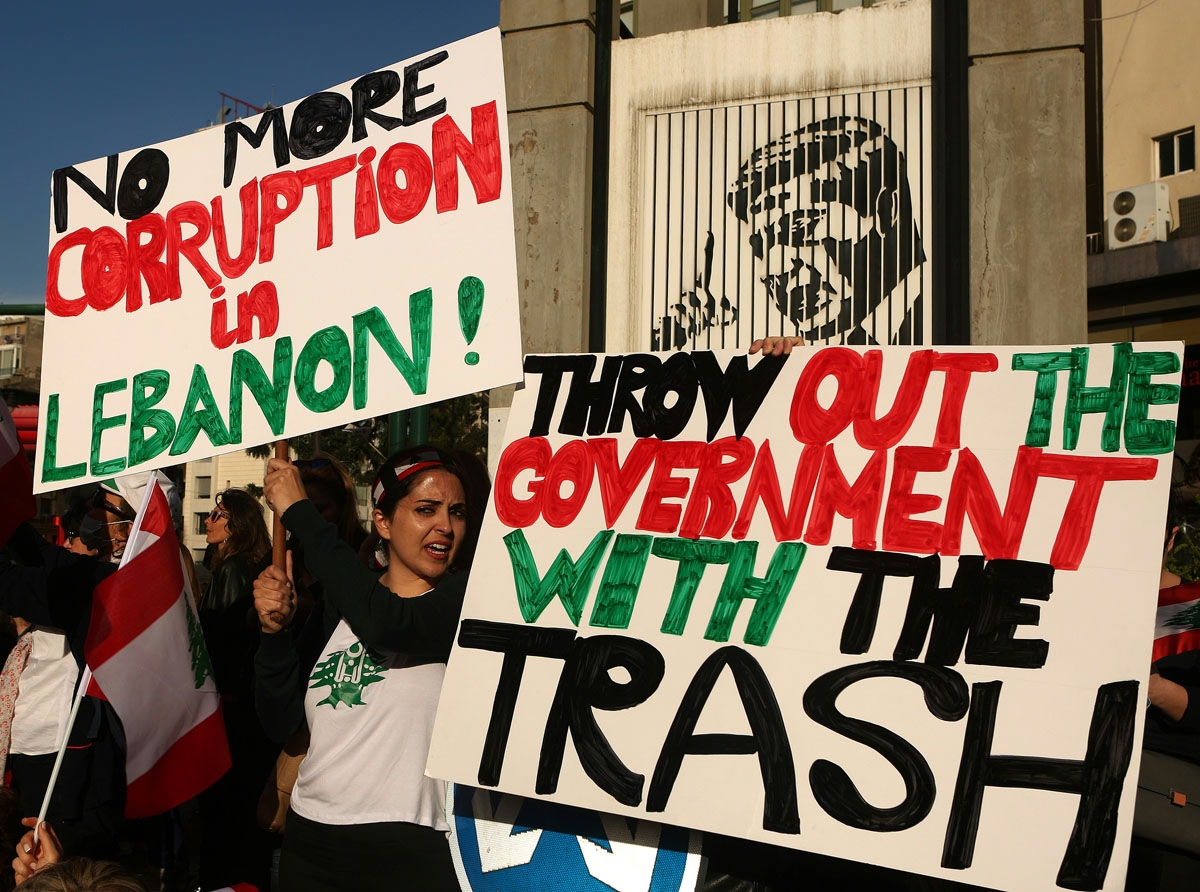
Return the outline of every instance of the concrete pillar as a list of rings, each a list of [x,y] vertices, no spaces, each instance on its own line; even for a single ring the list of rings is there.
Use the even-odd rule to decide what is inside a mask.
[[[969,0],[968,17],[970,150],[971,254],[970,288],[971,340],[973,344],[1028,344],[1081,343],[1087,340],[1086,199],[1084,104],[1083,0]]]
[[[512,172],[518,275],[524,349],[529,352],[571,352],[583,349],[589,280],[591,169],[593,119],[592,90],[594,31],[590,0],[501,0],[500,9]]]

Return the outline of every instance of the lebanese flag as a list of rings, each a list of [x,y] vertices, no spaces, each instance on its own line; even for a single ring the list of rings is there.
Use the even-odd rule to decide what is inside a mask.
[[[25,455],[10,410],[0,397],[0,545],[6,542],[20,524],[36,516],[36,505],[33,493],[33,481],[32,470]]]
[[[149,484],[118,570],[95,588],[84,654],[93,679],[88,692],[109,701],[122,721],[127,742],[126,763],[127,783],[126,818],[138,818],[160,814],[199,794],[223,775],[231,765],[218,694],[181,558],[167,500],[155,479]]]
[[[1200,581],[1175,586],[1159,590],[1155,635],[1151,661],[1190,650],[1200,649]]]

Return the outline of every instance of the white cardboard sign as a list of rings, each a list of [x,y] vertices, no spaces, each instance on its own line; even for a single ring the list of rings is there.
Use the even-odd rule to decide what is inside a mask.
[[[510,382],[520,378],[520,338],[504,84],[499,33],[493,29],[264,113],[153,146],[54,172],[36,491],[193,460]]]
[[[1178,397],[1181,343],[1012,348],[819,348],[774,359],[723,353],[531,356],[511,415],[454,652],[449,662],[428,768],[430,776],[1004,889],[1121,889],[1127,857]]]

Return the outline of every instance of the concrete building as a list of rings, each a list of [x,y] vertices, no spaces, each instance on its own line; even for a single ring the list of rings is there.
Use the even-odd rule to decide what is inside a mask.
[[[1200,175],[1196,163],[1196,126],[1200,118],[1200,59],[1193,46],[1200,29],[1200,6],[1190,0],[1159,0],[1151,4],[1129,0],[1104,0],[1102,10],[1102,62],[1098,67],[1098,92],[1103,114],[1103,171],[1092,200],[1103,205],[1104,218],[1089,234],[1088,279],[1089,303],[1088,329],[1091,341],[1140,340],[1183,340],[1187,343],[1176,452],[1193,486],[1200,482],[1200,287]]]
[[[40,388],[42,344],[44,323],[41,313],[13,313],[0,316],[0,389],[9,405],[14,406],[36,402]]]

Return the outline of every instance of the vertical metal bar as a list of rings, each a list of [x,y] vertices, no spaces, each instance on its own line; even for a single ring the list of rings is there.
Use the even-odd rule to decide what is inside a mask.
[[[656,307],[655,286],[657,274],[658,223],[657,208],[658,186],[658,127],[659,115],[655,114],[650,117],[652,123],[653,145],[649,177],[651,192],[651,208],[649,234],[651,255],[649,276],[650,298],[649,302],[650,316],[650,330],[652,339],[656,321]],[[656,349],[662,349],[667,335],[665,307],[661,318],[662,328]]]
[[[593,134],[591,202],[590,275],[588,322],[588,349],[592,352],[603,352],[605,348],[606,320],[609,151],[611,88],[611,59],[613,0],[596,0],[596,15],[593,108]]]

